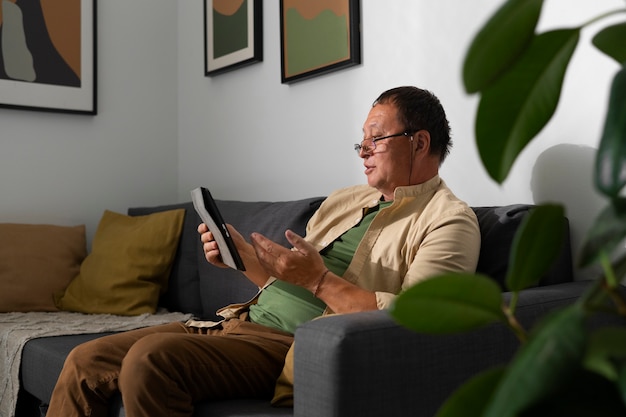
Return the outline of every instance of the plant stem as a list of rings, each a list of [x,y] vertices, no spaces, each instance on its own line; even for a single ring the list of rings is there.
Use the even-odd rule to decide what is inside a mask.
[[[525,343],[527,341],[528,337],[526,332],[512,312],[512,310],[506,306],[503,306],[503,309],[507,318],[507,323],[509,327],[513,332],[521,343]]]
[[[612,300],[615,304],[617,311],[620,316],[626,317],[626,301],[623,296],[618,289],[618,287],[614,287],[612,288],[608,288],[607,290]]]
[[[515,292],[512,292],[511,298],[508,309],[509,309],[511,315],[514,315],[519,298],[519,292],[517,291],[513,291]]]
[[[617,281],[609,258],[605,251],[600,252],[600,262],[604,271],[607,284],[609,288],[613,288],[617,286]]]
[[[591,19],[585,23],[581,25],[581,28],[587,26],[588,26],[598,21],[616,14],[622,13],[626,12],[626,8],[622,8],[620,9],[616,9],[602,14],[596,17]]]
[[[619,290],[619,284],[610,260],[607,254],[603,251],[600,255],[600,261],[604,271],[606,279],[606,281],[603,285],[604,289],[614,303],[619,315],[626,316],[626,302]]]

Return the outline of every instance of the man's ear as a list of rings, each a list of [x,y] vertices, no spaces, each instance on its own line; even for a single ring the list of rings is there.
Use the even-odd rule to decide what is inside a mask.
[[[419,153],[424,152],[428,153],[430,148],[430,133],[425,130],[420,130],[413,135],[413,144],[415,152]]]

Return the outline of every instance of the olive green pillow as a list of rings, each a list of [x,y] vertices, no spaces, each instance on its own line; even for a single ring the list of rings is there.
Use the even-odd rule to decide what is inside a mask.
[[[54,294],[65,289],[79,272],[80,265],[87,254],[85,230],[85,226],[62,226],[39,224],[23,224],[1,223],[0,228],[0,312],[58,311],[54,301]]]
[[[136,315],[156,312],[159,296],[166,290],[170,271],[178,247],[184,216],[184,209],[178,209],[141,216],[129,216],[106,210],[101,219],[92,242],[92,250],[81,265],[80,273],[69,285],[63,294],[56,297],[57,306],[62,310],[89,313],[124,315]]]

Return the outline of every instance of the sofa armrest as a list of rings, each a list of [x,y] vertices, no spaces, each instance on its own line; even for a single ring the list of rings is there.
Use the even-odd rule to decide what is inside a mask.
[[[520,344],[509,329],[499,323],[470,332],[451,335],[436,335],[418,334],[398,325],[386,310],[351,314],[328,316],[302,325],[296,331],[294,357],[294,416],[301,417],[357,415],[361,417],[374,416],[403,416],[407,415],[432,416],[449,395],[467,379],[485,369],[508,362]],[[529,326],[549,311],[573,303],[590,284],[584,282],[568,283],[535,288],[523,292],[518,304],[519,321]]]

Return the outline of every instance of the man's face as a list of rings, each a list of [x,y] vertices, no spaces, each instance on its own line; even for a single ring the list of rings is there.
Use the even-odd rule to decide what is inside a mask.
[[[360,151],[359,156],[364,159],[365,172],[369,185],[379,190],[384,195],[386,200],[393,200],[393,191],[399,186],[409,185],[411,166],[412,144],[409,136],[398,136],[377,141],[375,149],[369,152]],[[363,127],[365,144],[371,144],[370,139],[401,133],[407,128],[400,122],[396,106],[392,104],[377,104],[370,111]]]

